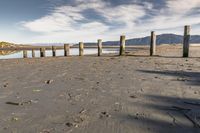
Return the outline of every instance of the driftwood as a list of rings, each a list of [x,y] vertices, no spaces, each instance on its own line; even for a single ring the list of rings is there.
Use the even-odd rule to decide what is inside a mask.
[[[31,100],[27,100],[29,101],[21,102],[9,102],[11,101],[7,102],[5,103],[7,104],[19,106],[25,105],[26,104],[37,103],[37,101]]]

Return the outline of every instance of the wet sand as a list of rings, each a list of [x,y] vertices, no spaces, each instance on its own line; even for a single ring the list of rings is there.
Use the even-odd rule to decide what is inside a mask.
[[[191,58],[180,58],[182,50],[180,46],[161,46],[157,54],[160,56],[148,57],[148,50],[144,48],[128,53],[127,56],[121,57],[113,55],[105,55],[101,57],[94,56],[76,57],[36,58],[37,59],[22,59],[0,60],[0,132],[3,133],[170,133],[200,133],[200,57],[200,48],[195,47],[191,48]]]

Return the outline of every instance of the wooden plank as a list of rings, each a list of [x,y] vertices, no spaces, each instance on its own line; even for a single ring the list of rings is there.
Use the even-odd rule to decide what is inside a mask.
[[[102,40],[100,39],[98,39],[97,48],[98,46],[98,56],[101,56],[102,54]]]
[[[150,48],[150,56],[152,56],[156,54],[156,35],[154,31],[152,31],[151,34]]]
[[[83,56],[84,54],[84,44],[85,43],[81,42],[79,44],[79,56]]]
[[[64,44],[64,56],[69,56],[70,54],[70,45],[68,44]]]
[[[23,50],[23,58],[27,58],[27,50]]]
[[[56,47],[54,46],[52,46],[52,56],[55,57],[56,57]]]
[[[45,52],[45,48],[43,47],[44,48],[40,48],[40,57],[45,57],[46,56]]]
[[[186,27],[185,25],[184,32],[183,45],[183,57],[189,57],[189,52],[190,38],[190,32],[191,28],[188,24]]]
[[[119,55],[121,56],[125,55],[125,42],[126,44],[125,36],[123,34],[120,38],[120,48]]]
[[[35,52],[33,48],[32,51],[32,58],[35,58]]]

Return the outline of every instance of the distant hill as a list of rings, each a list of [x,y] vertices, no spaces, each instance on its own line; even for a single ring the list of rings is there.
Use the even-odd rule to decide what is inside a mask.
[[[157,43],[158,45],[165,44],[179,44],[183,42],[183,37],[182,35],[170,34],[160,34],[162,35],[157,35]],[[150,36],[146,36],[148,37],[138,38],[130,39],[126,40],[126,45],[149,45],[150,41]],[[195,44],[199,43],[200,45],[200,35],[192,35],[190,41],[192,43],[197,43]],[[119,41],[109,41],[107,42],[103,42],[104,45],[119,45]],[[85,45],[96,45],[96,43],[85,43]]]
[[[17,45],[11,43],[5,42],[0,42],[0,48],[10,48],[17,47]],[[5,55],[7,55],[18,52],[16,51],[1,51],[0,49],[0,56]]]
[[[0,42],[0,48],[5,48],[8,47],[6,48],[16,47],[17,45],[7,42]]]

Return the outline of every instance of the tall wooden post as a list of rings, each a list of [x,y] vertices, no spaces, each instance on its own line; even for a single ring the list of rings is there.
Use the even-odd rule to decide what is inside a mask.
[[[41,57],[45,57],[46,56],[45,52],[45,48],[40,48],[40,55]]]
[[[156,54],[156,35],[154,31],[152,31],[151,34],[150,47],[150,56],[152,56]]]
[[[56,55],[56,47],[54,46],[52,46],[52,56],[55,57]]]
[[[70,48],[69,44],[64,44],[64,56],[69,56],[70,54],[70,50],[69,52]]]
[[[120,37],[120,48],[119,55],[121,56],[125,55],[125,42],[126,44],[125,36],[124,35]]]
[[[83,42],[79,42],[79,56],[83,56],[84,52],[84,43]]]
[[[186,27],[185,25],[184,32],[183,45],[183,57],[189,57],[189,52],[190,38],[190,32],[191,28],[188,24]]]
[[[23,50],[23,58],[27,58],[27,50]]]
[[[102,40],[100,39],[98,39],[98,45],[97,43],[98,49],[98,56],[101,56],[102,54]]]
[[[35,58],[35,52],[33,48],[32,51],[32,58]]]

